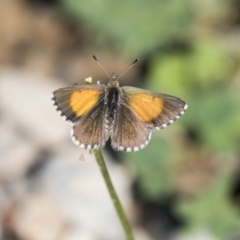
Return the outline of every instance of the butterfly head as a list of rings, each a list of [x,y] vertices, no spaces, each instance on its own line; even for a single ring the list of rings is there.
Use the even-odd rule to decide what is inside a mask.
[[[119,87],[119,83],[115,73],[113,73],[107,85],[107,86],[111,88],[111,87],[115,87],[118,88]]]

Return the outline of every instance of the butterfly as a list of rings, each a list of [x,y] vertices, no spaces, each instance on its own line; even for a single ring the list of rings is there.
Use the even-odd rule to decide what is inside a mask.
[[[117,151],[121,151],[132,152],[137,151],[145,147],[149,142],[151,138],[152,132],[165,128],[181,117],[188,107],[186,102],[176,97],[160,93],[129,86],[119,86],[119,76],[117,80],[114,73],[111,78],[106,72],[110,81],[106,84],[78,85],[70,87],[61,88],[53,92],[52,99],[56,108],[66,120],[70,121],[73,125],[71,132],[71,136],[74,143],[80,147],[89,150],[96,149],[100,149],[104,147],[110,137],[112,148]],[[139,60],[135,60],[125,72],[134,64]],[[101,67],[102,67],[94,55],[93,57]]]

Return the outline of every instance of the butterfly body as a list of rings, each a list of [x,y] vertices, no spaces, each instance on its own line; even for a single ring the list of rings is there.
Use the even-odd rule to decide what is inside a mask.
[[[149,143],[152,132],[165,128],[179,118],[184,113],[187,108],[187,104],[182,100],[176,97],[146,90],[128,86],[120,87],[118,81],[111,79],[107,85],[102,84],[84,85],[63,88],[56,90],[53,94],[53,98],[54,104],[61,113],[67,120],[73,123],[73,127],[71,132],[72,138],[74,143],[82,148],[89,149],[96,149],[103,148],[110,137],[113,149],[120,151],[126,151],[128,152],[137,151],[143,148]]]

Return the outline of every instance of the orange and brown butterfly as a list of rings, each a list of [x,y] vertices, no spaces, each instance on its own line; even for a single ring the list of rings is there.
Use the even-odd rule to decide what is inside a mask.
[[[107,85],[101,84],[83,85],[61,88],[53,92],[52,99],[58,111],[69,121],[74,124],[71,133],[73,142],[80,147],[86,149],[100,149],[104,147],[110,137],[112,149],[119,151],[133,152],[144,148],[149,142],[151,138],[152,132],[165,128],[183,115],[187,108],[187,104],[179,98],[172,96],[129,86],[120,87],[118,80],[114,73],[111,78],[106,72],[110,80]],[[134,62],[124,73],[139,60],[135,60]],[[93,57],[101,67],[102,67],[94,55]]]

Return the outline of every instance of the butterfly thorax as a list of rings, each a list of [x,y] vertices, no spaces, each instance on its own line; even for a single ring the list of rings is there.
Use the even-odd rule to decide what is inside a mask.
[[[110,81],[106,89],[105,103],[106,107],[105,122],[105,131],[109,132],[109,134],[112,130],[112,128],[117,110],[118,102],[119,104],[120,89],[118,85],[119,85],[117,81],[112,81],[111,83]]]
[[[113,118],[114,114],[115,111],[117,106],[119,93],[118,94],[118,90],[115,88],[111,88],[108,94],[107,99],[107,104],[108,116],[109,118]]]

